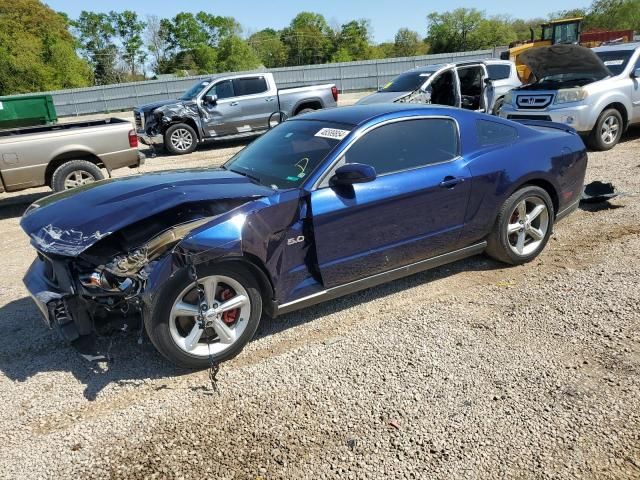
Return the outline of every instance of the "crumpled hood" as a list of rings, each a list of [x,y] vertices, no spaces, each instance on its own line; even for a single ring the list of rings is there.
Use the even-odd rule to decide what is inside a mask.
[[[142,105],[135,109],[141,112],[147,113],[154,110],[159,107],[170,104],[175,103],[181,102],[180,100],[172,99],[167,99],[169,100],[164,100],[150,103]]]
[[[559,74],[584,74],[600,76],[603,78],[612,74],[601,60],[591,49],[577,45],[564,45],[560,44],[551,46],[533,48],[524,52],[519,56],[519,60],[531,70],[537,79]]]
[[[40,251],[69,256],[76,256],[106,236],[136,222],[179,205],[199,201],[230,199],[253,199],[273,194],[273,189],[252,183],[247,177],[221,169],[200,169],[196,170],[161,172],[101,181],[40,199],[29,208],[21,220],[21,226],[31,239],[31,243]]]
[[[392,103],[401,98],[411,93],[412,92],[376,92],[361,99],[357,102],[357,105],[363,105],[383,103]]]

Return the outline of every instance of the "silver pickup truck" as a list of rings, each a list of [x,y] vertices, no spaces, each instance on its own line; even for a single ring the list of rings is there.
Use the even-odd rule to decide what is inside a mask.
[[[251,74],[219,75],[199,81],[177,100],[168,100],[145,105],[133,110],[137,131],[141,142],[150,146],[162,145],[172,154],[185,154],[194,151],[200,143],[208,140],[237,138],[262,134],[282,118],[293,116],[313,110],[337,107],[338,91],[334,84],[318,85],[278,89],[272,73],[253,73]]]
[[[594,150],[609,150],[619,142],[624,131],[631,125],[640,123],[640,43],[614,44],[591,49],[576,45],[557,45],[535,48],[521,54],[519,60],[529,67],[537,80],[507,93],[500,114],[504,118],[543,120],[563,123],[572,127],[585,137],[586,143]]]
[[[55,191],[62,191],[104,178],[102,167],[109,172],[122,167],[137,167],[144,163],[144,156],[137,150],[138,142],[136,134],[129,121],[115,118],[111,119],[4,130],[0,130],[0,192],[9,192],[47,185]]]

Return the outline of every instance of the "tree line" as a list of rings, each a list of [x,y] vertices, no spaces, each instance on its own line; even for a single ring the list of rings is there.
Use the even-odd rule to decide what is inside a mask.
[[[488,48],[530,38],[530,28],[537,29],[543,18],[525,20],[502,16],[487,16],[481,9],[461,8],[442,13],[434,12],[426,15],[424,34],[405,28],[399,29],[392,42],[373,43],[370,20],[364,19],[353,20],[341,25],[331,25],[322,14],[302,11],[281,31],[268,28],[247,35],[235,19],[202,11],[197,13],[182,12],[171,18],[152,16],[141,18],[133,11],[103,13],[84,11],[75,19],[54,11],[38,0],[13,0],[0,3],[0,95],[142,80],[152,75],[169,74],[183,75],[248,70],[263,66],[267,68],[451,52]],[[584,29],[632,29],[640,32],[640,0],[594,0],[589,7],[552,13],[546,20],[579,16],[585,17]]]

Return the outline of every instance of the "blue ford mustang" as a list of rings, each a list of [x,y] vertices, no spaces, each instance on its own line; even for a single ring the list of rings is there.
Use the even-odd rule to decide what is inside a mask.
[[[221,168],[157,173],[103,181],[47,197],[30,206],[20,222],[38,253],[24,280],[49,326],[56,327],[71,343],[80,343],[118,324],[124,315],[141,317],[151,341],[163,355],[180,366],[206,367],[210,355],[217,362],[237,355],[255,333],[262,315],[274,316],[482,252],[508,264],[522,264],[536,257],[545,246],[555,223],[578,206],[588,157],[579,135],[559,124],[521,124],[460,109],[394,104],[380,104],[314,112],[284,122],[239,152]]]

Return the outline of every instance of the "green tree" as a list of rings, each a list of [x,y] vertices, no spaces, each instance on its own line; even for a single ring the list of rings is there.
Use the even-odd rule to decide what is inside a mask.
[[[541,33],[540,24],[545,23],[545,19],[541,18],[535,18],[527,20],[520,19],[516,19],[509,22],[515,34],[516,40],[524,41],[531,40],[531,29],[533,29],[534,35],[534,39],[539,38]]]
[[[145,22],[139,20],[136,13],[128,10],[119,13],[111,11],[110,15],[117,34],[120,38],[122,45],[122,57],[129,67],[132,76],[136,75],[136,65],[140,59],[144,61],[145,56],[143,52],[144,43],[142,38],[142,34],[146,26]]]
[[[195,17],[201,28],[207,35],[207,44],[213,47],[218,47],[221,41],[234,35],[239,36],[242,31],[240,24],[232,17],[216,16],[202,11],[197,13]]]
[[[88,65],[78,57],[75,51],[75,41],[68,29],[67,19],[36,0],[13,0],[9,2],[0,2],[0,95],[79,87],[91,84],[91,71]]]
[[[456,52],[470,50],[474,48],[469,35],[476,29],[484,18],[484,13],[476,9],[459,8],[452,11],[440,13],[435,12],[428,14],[428,33],[427,38],[430,44],[433,53],[441,53]]]
[[[491,48],[498,46],[508,45],[517,39],[517,35],[510,22],[507,18],[497,17],[492,17],[487,19],[482,19],[474,30],[470,32],[468,37],[469,41],[469,47],[472,49],[484,49]]]
[[[400,28],[395,36],[393,47],[393,56],[400,57],[423,55],[428,52],[428,47],[420,38],[419,33],[406,28]]]
[[[368,59],[372,57],[371,36],[371,26],[368,20],[362,19],[352,21],[342,25],[340,30],[337,34],[335,42],[335,46],[336,50],[331,58],[333,62],[337,62]]]
[[[585,20],[585,28],[597,28],[609,30],[635,30],[637,34],[640,30],[640,0],[595,0],[588,10],[587,17]]]
[[[166,19],[161,19],[156,15],[147,17],[146,28],[144,33],[147,49],[153,58],[152,69],[157,73],[166,73],[165,69],[168,67],[171,51],[171,47],[169,41],[169,26],[170,22]]]
[[[250,35],[248,42],[253,49],[264,66],[268,68],[280,67],[286,64],[288,55],[287,48],[281,39],[279,33],[272,29],[265,29]]]
[[[168,36],[170,47],[179,51],[186,51],[191,50],[199,46],[208,44],[209,38],[209,33],[203,27],[194,14],[182,12],[176,15],[172,20],[165,24],[168,29]]]
[[[328,61],[332,48],[331,36],[332,32],[325,18],[320,14],[309,12],[302,12],[295,17],[287,28],[283,29],[281,36],[283,43],[287,46],[289,54],[288,64],[292,65],[313,64],[325,63]]]
[[[246,41],[237,36],[233,35],[224,39],[220,42],[218,53],[218,63],[217,67],[219,71],[228,72],[250,70],[255,69],[260,66],[260,61],[253,50]]]
[[[384,42],[379,44],[372,47],[372,58],[379,59],[390,58],[395,56],[395,44],[391,42]]]
[[[80,49],[84,56],[92,66],[94,71],[94,82],[99,85],[113,83],[119,81],[119,76],[116,67],[117,54],[118,50],[115,44],[115,39],[116,31],[109,15],[101,13],[82,11],[78,19],[71,23],[74,27],[80,45]]]

